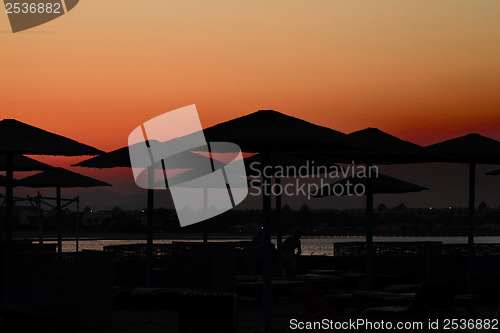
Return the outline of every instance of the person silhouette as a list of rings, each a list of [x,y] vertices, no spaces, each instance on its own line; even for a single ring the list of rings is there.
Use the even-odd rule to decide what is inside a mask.
[[[263,263],[264,247],[263,228],[260,228],[255,236],[253,237],[252,242],[254,250],[254,254],[256,259],[255,266],[255,274],[261,275],[263,271]],[[276,246],[270,241],[271,258],[272,264],[273,273],[275,269],[276,255]]]
[[[285,273],[287,277],[295,277],[297,270],[297,263],[296,256],[300,256],[302,252],[300,239],[302,235],[301,231],[297,229],[292,236],[289,237],[284,241],[282,246],[283,250],[283,262]]]

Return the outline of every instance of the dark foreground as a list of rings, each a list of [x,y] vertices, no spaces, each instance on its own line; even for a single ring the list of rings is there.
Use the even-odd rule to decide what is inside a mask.
[[[13,258],[13,270],[8,302],[3,302],[0,311],[0,331],[136,332],[261,332],[264,321],[262,300],[263,286],[260,270],[262,265],[258,250],[252,242],[210,243],[180,243],[164,245],[155,245],[152,276],[146,281],[145,245],[111,246],[102,251],[56,254],[50,246],[43,249],[33,245],[19,245]],[[335,249],[336,257],[318,256],[302,256],[298,258],[298,274],[294,277],[280,277],[275,251],[273,257],[272,307],[273,330],[279,332],[292,332],[316,323],[340,324],[348,321],[363,320],[373,323],[388,322],[392,324],[439,321],[440,331],[489,331],[500,305],[500,263],[497,245],[482,245],[477,248],[473,276],[473,293],[468,293],[466,287],[467,259],[462,248],[428,242],[400,244],[376,244],[375,267],[372,290],[367,291],[364,270],[365,258],[360,244],[344,244]],[[392,330],[387,328],[361,326],[345,331],[367,331]],[[445,322],[453,319],[466,326],[445,330]],[[439,331],[435,329],[413,327],[404,331]]]

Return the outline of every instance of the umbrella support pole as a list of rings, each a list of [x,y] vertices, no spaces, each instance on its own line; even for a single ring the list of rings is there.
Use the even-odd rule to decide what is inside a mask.
[[[152,287],[152,277],[153,265],[152,261],[153,253],[153,220],[154,190],[148,188],[147,201],[147,233],[146,256],[146,287]],[[150,171],[149,174],[154,175]]]
[[[12,224],[13,216],[12,212],[13,206],[13,153],[6,153],[6,187],[5,210],[4,233],[5,238],[4,241],[4,289],[3,297],[5,302],[10,302],[10,288],[12,255],[11,251],[12,249]]]
[[[370,171],[368,171],[368,176],[366,184],[366,247],[365,282],[365,287],[367,291],[371,291],[373,288],[373,261],[374,257],[373,252],[373,192],[373,179]],[[367,163],[367,170],[371,170],[372,165]]]
[[[474,243],[475,211],[475,177],[476,163],[470,163],[469,168],[469,213],[468,236],[468,242],[467,265],[467,292],[472,294],[473,286],[474,262],[475,251],[474,247]]]
[[[206,222],[207,221],[203,221],[202,223],[203,233],[203,242],[204,244],[208,243],[208,226]]]
[[[77,197],[76,200],[77,209],[76,216],[76,242],[75,246],[76,248],[76,252],[80,251],[79,250],[79,234],[80,216],[80,212],[79,197]]]
[[[208,225],[207,221],[203,221],[202,223],[203,233],[203,242],[204,244],[208,243]],[[209,157],[208,155],[210,161],[212,172],[216,171],[215,170],[213,155],[211,149],[210,142],[206,143],[209,155]],[[204,191],[204,208],[206,214],[208,211],[208,190],[205,186]]]
[[[37,218],[38,224],[39,240],[39,244],[42,245],[43,245],[43,224],[41,216],[41,197],[40,192],[37,193],[36,202]]]
[[[59,254],[62,253],[62,219],[61,198],[61,189],[60,187],[56,187],[56,192],[57,204],[56,202],[57,210],[57,249]]]
[[[267,330],[272,328],[272,312],[271,314],[272,298],[271,271],[272,270],[271,253],[271,233],[270,226],[271,196],[270,197],[271,182],[270,178],[266,176],[265,172],[262,173],[263,181],[263,232],[263,297],[264,319],[264,328]],[[263,166],[269,165],[269,153],[263,153]]]
[[[276,225],[277,247],[277,276],[282,278],[283,274],[283,268],[282,247],[282,221],[281,217],[282,209],[282,195],[281,190],[276,196]],[[281,177],[275,177],[275,183],[278,188],[282,187],[281,186]]]
[[[200,223],[202,223],[203,235],[203,242],[205,245],[208,241],[208,228],[207,221],[204,221]],[[208,212],[208,189],[209,188],[205,187],[203,189],[204,206],[203,208],[206,215]]]

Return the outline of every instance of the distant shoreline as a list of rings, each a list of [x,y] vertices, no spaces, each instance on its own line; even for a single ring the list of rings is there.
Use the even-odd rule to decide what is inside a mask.
[[[102,233],[98,234],[88,233],[82,233],[79,237],[80,241],[91,240],[146,240],[146,233]],[[174,233],[170,234],[164,233],[154,233],[153,239],[158,240],[176,240],[180,239],[191,240],[203,240],[203,234],[197,233],[192,233],[188,234],[182,233]],[[214,233],[209,233],[209,239],[229,239],[227,240],[236,239],[246,239],[251,240],[254,236],[250,234],[236,234]],[[35,241],[39,239],[37,234],[32,232],[26,233],[19,232],[14,235],[14,239],[22,239]],[[57,235],[53,232],[48,232],[43,235],[44,241],[57,241]],[[65,235],[63,231],[63,239],[67,241],[75,240],[77,236],[73,233],[68,233]]]
[[[101,233],[97,234],[89,233],[84,233],[79,236],[79,241],[103,241],[107,240],[142,241],[146,241],[146,233]],[[154,240],[203,240],[203,234],[199,233],[156,233],[152,236]],[[455,239],[468,237],[465,235],[434,236],[396,235],[392,236],[388,235],[375,235],[376,238],[399,239],[418,239],[424,241],[432,239],[444,238]],[[243,233],[239,234],[229,233],[208,233],[209,240],[252,240],[254,234]],[[365,235],[353,235],[349,236],[343,235],[304,235],[303,239],[327,239],[331,238],[359,240],[365,240]],[[29,240],[35,242],[39,239],[37,234],[33,232],[18,232],[14,235],[14,239],[21,240]],[[48,232],[43,235],[44,241],[51,242],[57,241],[57,234],[54,232]],[[63,233],[63,241],[75,241],[77,236],[73,233]],[[475,239],[500,237],[497,235],[476,235]],[[277,235],[273,234],[271,238],[275,239]],[[282,236],[285,238],[290,235],[286,234]]]

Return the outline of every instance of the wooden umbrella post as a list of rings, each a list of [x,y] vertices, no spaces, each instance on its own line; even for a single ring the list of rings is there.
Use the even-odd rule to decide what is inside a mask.
[[[208,221],[204,221],[200,223],[202,223],[203,237],[203,242],[204,244],[208,243]],[[210,142],[207,142],[207,148],[208,150],[210,163],[212,171],[213,173],[215,170],[215,166],[211,147]],[[204,189],[204,208],[206,214],[208,211],[208,190],[206,186]]]
[[[263,291],[264,313],[264,329],[272,329],[272,312],[271,308],[272,304],[272,296],[271,273],[272,268],[271,257],[271,229],[270,222],[271,198],[270,194],[271,184],[271,180],[264,171],[262,174],[263,180],[263,248]],[[263,167],[269,165],[269,153],[263,152]]]
[[[79,197],[76,197],[76,203],[77,207],[76,218],[76,252],[80,251],[79,250],[79,234],[80,216],[80,210],[79,201]]]
[[[153,265],[152,261],[153,253],[153,224],[154,190],[152,189],[154,182],[154,168],[153,166],[148,169],[148,181],[150,189],[147,190],[147,233],[146,256],[146,287],[152,287],[152,277]]]
[[[371,171],[372,164],[367,164],[368,174],[366,185],[366,246],[365,287],[367,291],[371,291],[373,287],[373,261],[374,257],[373,252],[373,179],[371,175]]]
[[[207,214],[208,212],[208,191],[207,187],[204,187],[203,189],[204,207],[203,205],[204,213]],[[200,223],[202,223],[203,233],[203,243],[206,244],[208,243],[208,228],[207,221],[204,221]]]
[[[10,299],[10,287],[11,271],[11,267],[12,233],[12,222],[13,218],[12,214],[13,194],[13,153],[6,153],[6,185],[5,212],[4,233],[5,237],[4,244],[4,301],[9,303]]]
[[[283,275],[283,268],[282,245],[282,221],[281,217],[282,209],[282,196],[281,181],[281,177],[275,177],[275,183],[278,188],[278,193],[276,196],[276,224],[277,246],[277,276],[282,277]]]
[[[57,185],[56,190],[56,195],[57,225],[57,241],[58,253],[61,254],[62,252],[62,219],[61,198],[61,187]]]
[[[40,245],[43,245],[43,224],[41,216],[41,197],[40,192],[37,192],[36,202],[37,220],[38,224],[39,242]]]
[[[470,163],[469,166],[469,214],[468,237],[468,243],[467,266],[468,267],[467,274],[467,292],[472,294],[473,286],[473,278],[474,260],[475,252],[474,245],[475,209],[475,177],[476,163]]]

